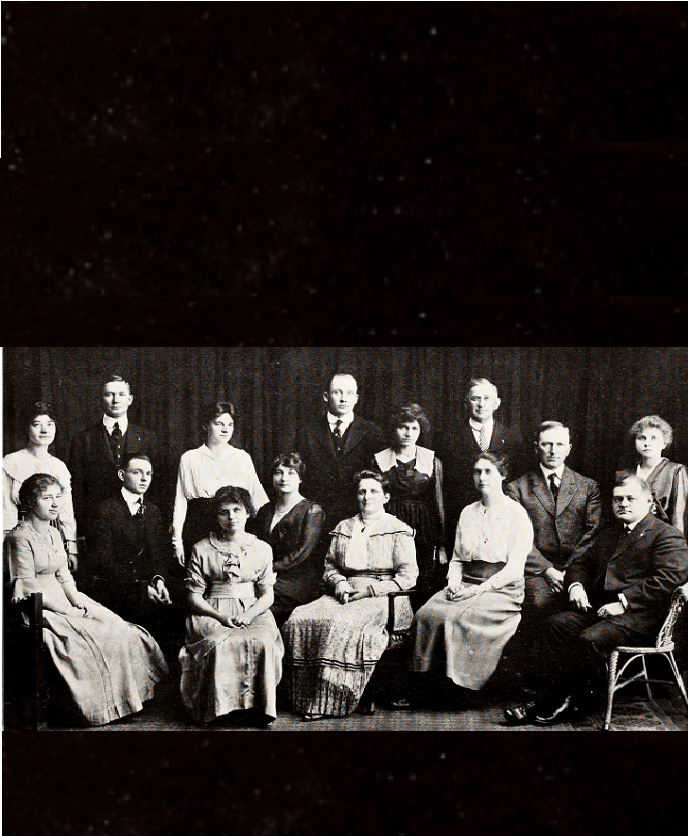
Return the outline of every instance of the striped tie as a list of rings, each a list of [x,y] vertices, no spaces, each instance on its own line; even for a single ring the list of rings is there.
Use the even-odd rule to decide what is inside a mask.
[[[485,452],[488,448],[488,444],[484,425],[481,426],[479,433],[479,445],[481,452]]]

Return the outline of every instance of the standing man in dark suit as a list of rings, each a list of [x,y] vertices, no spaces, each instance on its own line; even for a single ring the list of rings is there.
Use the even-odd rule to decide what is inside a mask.
[[[145,626],[161,643],[173,638],[180,640],[183,634],[183,617],[178,614],[183,608],[182,569],[174,558],[162,524],[161,514],[157,506],[143,500],[152,480],[153,470],[149,457],[142,453],[127,454],[118,472],[120,490],[98,505],[93,514],[89,568],[93,578],[93,597],[127,621]]]
[[[564,464],[572,449],[569,429],[559,422],[545,421],[538,428],[535,444],[539,465],[505,487],[505,494],[520,503],[528,512],[535,534],[534,546],[527,560],[525,572],[525,597],[518,635],[528,655],[527,668],[524,672],[524,685],[537,691],[537,673],[540,669],[539,657],[539,641],[544,619],[567,607],[567,598],[563,590],[564,574],[570,563],[589,548],[600,527],[602,510],[599,485],[593,480],[576,473]]]
[[[324,507],[331,531],[340,520],[356,515],[357,509],[353,479],[356,473],[369,467],[375,453],[385,447],[380,429],[373,423],[358,417],[353,413],[359,399],[357,380],[349,372],[338,372],[329,379],[327,389],[323,394],[323,400],[327,406],[325,414],[301,426],[296,432],[295,447],[287,447],[300,453],[308,468],[308,480],[304,484],[304,492],[310,500],[316,501]]]
[[[472,459],[478,453],[488,451],[500,458],[507,455],[509,478],[515,478],[523,472],[523,444],[520,434],[494,419],[494,414],[501,404],[496,386],[485,378],[472,378],[469,383],[465,398],[467,416],[449,424],[443,434],[443,440],[438,446],[441,452],[440,456],[445,468],[444,479],[448,532],[454,532],[462,509],[480,498],[474,487],[471,466]]]
[[[154,457],[158,441],[155,434],[129,422],[127,413],[133,399],[128,382],[118,375],[112,375],[105,380],[100,388],[104,414],[99,422],[75,435],[72,440],[67,464],[72,477],[73,504],[79,531],[85,534],[88,541],[91,530],[91,518],[97,505],[121,488],[118,472],[127,456],[140,450]]]
[[[603,530],[590,547],[575,558],[567,569],[564,582],[571,608],[550,618],[545,635],[543,675],[548,679],[534,703],[507,710],[504,716],[512,723],[532,722],[541,725],[553,725],[575,716],[578,696],[585,688],[588,677],[616,646],[652,646],[667,612],[672,592],[688,579],[688,548],[685,537],[678,529],[656,518],[651,511],[653,499],[648,483],[635,476],[629,476],[618,482],[613,491],[613,513],[618,522]]]

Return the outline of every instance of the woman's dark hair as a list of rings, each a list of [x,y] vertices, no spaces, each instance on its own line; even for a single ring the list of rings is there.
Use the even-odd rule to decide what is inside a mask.
[[[58,485],[62,490],[62,486],[58,479],[51,475],[42,473],[30,475],[20,487],[18,498],[19,513],[25,515],[34,511],[36,507],[38,497],[47,490],[51,485]]]
[[[43,415],[47,415],[51,420],[56,421],[56,417],[52,405],[48,402],[39,401],[33,403],[22,412],[22,426],[28,433],[28,429],[36,418]]]
[[[209,424],[224,414],[229,414],[234,420],[236,417],[236,411],[234,406],[231,402],[222,401],[218,402],[213,402],[205,405],[201,412],[201,426],[205,432]]]
[[[476,463],[481,460],[486,460],[494,464],[501,476],[508,479],[508,470],[509,460],[507,454],[500,457],[486,451],[475,455],[472,459],[470,466],[472,471]]]
[[[270,473],[273,474],[278,467],[283,466],[290,468],[297,472],[302,480],[306,477],[306,466],[301,456],[298,452],[282,452],[273,461],[270,468]]]
[[[226,486],[218,489],[213,498],[213,512],[216,517],[220,507],[222,504],[231,503],[241,504],[245,509],[250,517],[254,517],[256,513],[251,498],[250,493],[245,488],[236,486]],[[220,528],[216,520],[213,531],[219,532]]]
[[[380,483],[385,493],[390,493],[390,483],[386,476],[376,471],[366,469],[359,472],[354,476],[353,482],[357,489],[363,479],[372,479]]]
[[[430,422],[423,410],[417,403],[407,403],[402,405],[391,413],[387,422],[388,437],[392,440],[392,447],[396,441],[395,430],[402,427],[405,423],[418,422],[421,431],[419,439],[426,437],[430,430]]]

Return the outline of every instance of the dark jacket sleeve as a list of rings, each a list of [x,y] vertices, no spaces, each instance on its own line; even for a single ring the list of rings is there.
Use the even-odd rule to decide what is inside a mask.
[[[587,487],[587,491],[584,532],[581,538],[574,548],[568,561],[571,562],[588,550],[594,541],[600,529],[602,522],[602,504],[600,487],[597,482],[590,480]]]
[[[657,535],[653,543],[651,557],[654,568],[652,574],[640,579],[626,588],[623,593],[627,603],[627,611],[632,612],[640,610],[657,608],[667,604],[670,597],[674,590],[688,579],[688,547],[684,536],[675,527],[667,525],[665,529]]]
[[[67,466],[72,478],[71,486],[74,511],[77,522],[77,532],[79,527],[83,528],[86,511],[85,504],[85,492],[84,487],[87,479],[86,464],[86,445],[84,435],[79,433],[72,438],[67,461]]]
[[[275,571],[285,571],[293,568],[310,558],[319,543],[326,514],[319,505],[313,504],[299,521],[299,529],[293,545],[294,547],[291,553],[284,556],[282,560],[274,562],[273,567]]]

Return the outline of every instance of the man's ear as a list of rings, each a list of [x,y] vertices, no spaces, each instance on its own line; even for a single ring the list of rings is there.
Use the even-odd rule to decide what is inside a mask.
[[[329,401],[329,394],[326,392],[324,392],[323,395],[323,401],[326,403],[330,402]]]
[[[124,474],[125,472],[121,467],[118,471],[118,476],[120,480],[120,481],[124,482]]]
[[[501,403],[501,400],[498,396],[495,400],[495,401],[496,404],[494,412],[495,411],[500,407]]]

